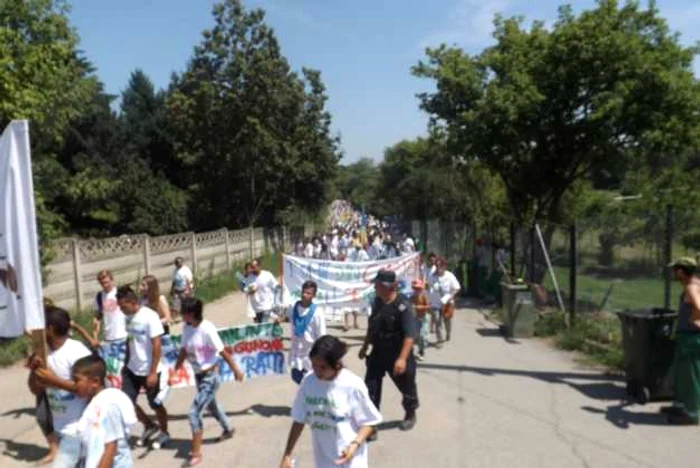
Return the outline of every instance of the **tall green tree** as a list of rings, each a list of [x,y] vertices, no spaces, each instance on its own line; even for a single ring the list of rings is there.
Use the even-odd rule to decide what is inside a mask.
[[[203,40],[195,49],[186,72],[174,77],[168,107],[176,132],[176,151],[186,168],[191,204],[190,221],[201,228],[274,223],[278,213],[292,206],[308,209],[318,208],[323,204],[338,161],[337,142],[330,134],[330,117],[325,109],[325,92],[318,72],[304,69],[302,78],[292,71],[272,30],[265,24],[263,10],[246,11],[239,0],[227,0],[213,6],[214,27],[203,32]]]
[[[495,20],[495,44],[474,57],[457,48],[443,46],[427,50],[427,59],[412,69],[416,76],[434,80],[437,91],[421,94],[421,107],[430,114],[432,125],[444,131],[448,137],[450,151],[457,157],[482,162],[502,177],[513,210],[521,219],[550,217],[555,213],[562,197],[576,180],[601,171],[619,172],[622,168],[646,166],[656,169],[674,165],[676,156],[697,147],[700,92],[691,68],[698,48],[682,46],[653,3],[643,10],[635,1],[621,5],[615,0],[599,0],[596,8],[576,16],[568,5],[559,9],[559,18],[550,30],[538,21],[527,31],[519,18]]]
[[[81,58],[77,48],[78,38],[66,15],[68,8],[66,2],[59,0],[5,0],[0,3],[0,130],[4,128],[11,119],[28,119],[30,123],[34,168],[37,221],[42,251],[42,263],[46,263],[50,257],[49,243],[66,227],[65,220],[56,209],[54,194],[49,192],[40,181],[49,179],[51,175],[66,175],[61,165],[55,161],[55,148],[64,136],[70,123],[84,112],[98,88],[98,82],[89,69],[89,64]]]

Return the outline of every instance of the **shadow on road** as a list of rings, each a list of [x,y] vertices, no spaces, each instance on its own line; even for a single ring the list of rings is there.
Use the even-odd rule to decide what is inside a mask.
[[[394,430],[399,428],[400,426],[401,421],[399,420],[395,420],[397,421],[386,421],[381,423],[377,426],[377,430],[379,431]]]
[[[533,378],[551,383],[567,385],[579,391],[589,398],[600,400],[620,400],[625,398],[624,379],[613,375],[567,372],[557,372],[535,371],[468,366],[464,365],[451,365],[423,363],[419,363],[418,368],[467,372],[488,376],[504,375]],[[576,383],[569,380],[587,380],[599,381],[594,383]]]
[[[260,404],[256,404],[248,408],[239,411],[231,412],[226,412],[226,415],[230,417],[243,416],[253,413],[267,418],[274,417],[289,417],[292,409],[288,406],[269,406]],[[168,420],[171,421],[188,420],[188,414],[168,414]],[[203,418],[213,418],[213,416],[207,412],[203,416]]]
[[[5,417],[11,417],[14,419],[18,419],[24,415],[28,416],[33,417],[35,416],[36,408],[34,407],[25,407],[27,408],[22,408],[8,411],[0,415],[0,418]]]
[[[48,449],[34,444],[29,444],[21,443],[6,439],[0,439],[0,443],[4,446],[2,452],[3,456],[7,456],[19,461],[31,462],[35,462],[41,459],[48,453]]]
[[[668,424],[663,415],[656,413],[638,413],[625,410],[632,404],[628,403],[619,403],[621,404],[609,406],[604,410],[586,406],[582,407],[583,410],[595,414],[604,414],[607,420],[615,426],[621,429],[628,429],[632,425],[652,425],[667,426]]]
[[[511,344],[519,345],[522,343],[515,339],[508,337],[504,335],[501,329],[497,328],[480,328],[475,330],[480,336],[485,337],[491,337],[502,338],[506,343]]]
[[[607,420],[620,429],[628,429],[632,424],[643,425],[666,425],[665,420],[661,414],[648,412],[642,413],[632,412],[625,409],[631,405],[627,400],[624,378],[612,375],[570,372],[554,372],[518,370],[468,366],[418,363],[418,368],[464,372],[469,372],[485,376],[505,375],[538,379],[549,383],[566,385],[580,392],[588,398],[601,401],[617,401],[621,403],[609,406],[604,410],[588,406],[582,407],[584,411],[597,414],[604,414]],[[590,381],[581,384],[575,381]]]

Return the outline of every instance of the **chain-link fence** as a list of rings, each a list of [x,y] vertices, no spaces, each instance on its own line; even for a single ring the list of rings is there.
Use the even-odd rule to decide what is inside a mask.
[[[499,299],[501,281],[522,282],[533,285],[538,306],[585,313],[664,307],[675,309],[681,292],[680,285],[673,279],[667,265],[674,258],[680,256],[697,257],[698,252],[683,234],[693,230],[680,219],[674,219],[672,207],[641,209],[639,204],[628,210],[621,203],[620,208],[579,217],[572,225],[540,221],[530,225],[523,225],[514,221],[507,225],[485,227],[474,224],[447,223],[436,220],[411,222],[411,234],[422,241],[424,252],[434,252],[449,259],[452,270],[460,274],[464,289],[470,296],[495,300]]]

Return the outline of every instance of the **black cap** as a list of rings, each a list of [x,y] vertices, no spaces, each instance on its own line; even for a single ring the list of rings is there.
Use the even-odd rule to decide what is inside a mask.
[[[395,272],[390,270],[383,269],[378,272],[376,277],[374,278],[373,283],[380,283],[395,284],[397,280]]]

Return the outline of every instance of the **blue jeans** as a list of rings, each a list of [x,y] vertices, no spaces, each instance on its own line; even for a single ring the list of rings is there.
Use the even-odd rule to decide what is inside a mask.
[[[227,420],[225,413],[215,399],[215,395],[220,385],[220,380],[218,371],[214,370],[205,374],[199,374],[195,375],[197,390],[195,397],[188,414],[190,425],[193,433],[201,431],[203,427],[202,417],[205,410],[207,408],[227,433],[232,430]]]

